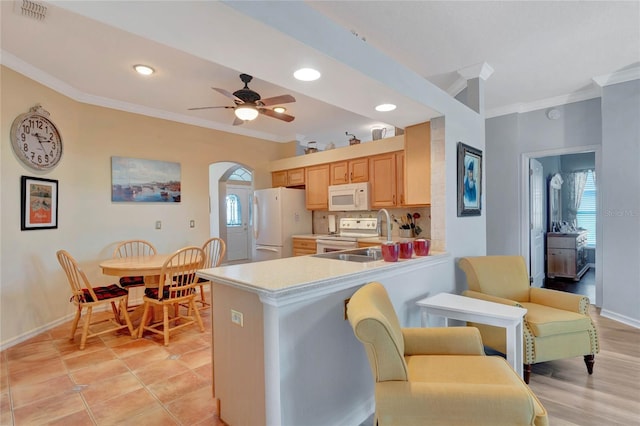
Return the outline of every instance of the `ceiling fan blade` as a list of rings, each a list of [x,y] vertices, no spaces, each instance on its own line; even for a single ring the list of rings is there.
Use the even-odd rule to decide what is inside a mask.
[[[262,99],[258,102],[262,104],[264,106],[268,106],[288,103],[295,102],[296,100],[293,96],[289,95],[282,95],[278,96],[264,99]]]
[[[260,108],[259,111],[261,114],[288,122],[294,121],[295,117],[284,113],[278,113],[270,109],[262,108]]]
[[[208,106],[206,107],[202,107],[188,108],[188,110],[197,110],[212,109],[221,108],[230,109],[234,109],[234,107],[230,106]]]
[[[240,125],[244,123],[244,121],[236,117],[235,118],[232,124],[234,126]]]
[[[213,87],[212,89],[233,100],[237,104],[243,104],[244,102],[243,100],[237,97],[230,92],[224,89]]]

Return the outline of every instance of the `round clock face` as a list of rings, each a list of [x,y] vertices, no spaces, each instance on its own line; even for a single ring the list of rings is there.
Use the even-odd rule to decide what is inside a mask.
[[[48,170],[54,168],[60,160],[62,155],[62,141],[60,133],[54,124],[47,118],[40,114],[31,112],[20,115],[14,120],[11,131],[12,144],[14,151],[18,157],[23,163],[32,168],[38,170]]]

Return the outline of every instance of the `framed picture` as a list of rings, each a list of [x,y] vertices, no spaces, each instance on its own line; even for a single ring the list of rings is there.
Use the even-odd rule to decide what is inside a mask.
[[[54,229],[58,228],[58,181],[54,180],[24,176],[21,176],[21,230]]]
[[[181,203],[181,163],[154,160],[119,157],[113,156],[111,160],[112,172],[112,202],[156,202]]]
[[[458,217],[469,216],[477,216],[481,215],[481,199],[482,177],[482,151],[458,141],[457,163],[458,167],[457,181]]]

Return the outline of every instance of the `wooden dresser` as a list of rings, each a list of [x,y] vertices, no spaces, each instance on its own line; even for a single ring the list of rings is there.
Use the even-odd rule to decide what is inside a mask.
[[[567,278],[571,278],[576,281],[580,280],[582,276],[589,268],[585,249],[587,242],[587,230],[573,233],[547,233],[546,237],[547,251],[547,278],[553,278],[560,277]]]

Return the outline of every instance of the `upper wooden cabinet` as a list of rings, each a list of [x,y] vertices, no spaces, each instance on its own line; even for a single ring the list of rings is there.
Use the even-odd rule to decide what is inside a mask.
[[[404,171],[404,198],[403,205],[426,205],[431,203],[431,142],[430,121],[405,128]]]
[[[298,169],[284,170],[280,171],[272,172],[272,187],[288,187],[301,186],[305,185],[305,168],[296,168]]]
[[[309,210],[328,210],[328,187],[330,183],[330,164],[323,164],[315,166],[307,167],[305,170],[305,176],[306,184],[305,188],[306,194],[306,208]]]
[[[336,162],[330,164],[330,174],[331,178],[330,183],[332,185],[352,183],[363,182],[369,182],[369,158],[358,158],[353,160]]]
[[[369,158],[371,192],[370,190],[371,204],[372,209],[378,208],[393,207],[398,205],[397,194],[397,186],[396,153],[391,153],[374,156]]]

